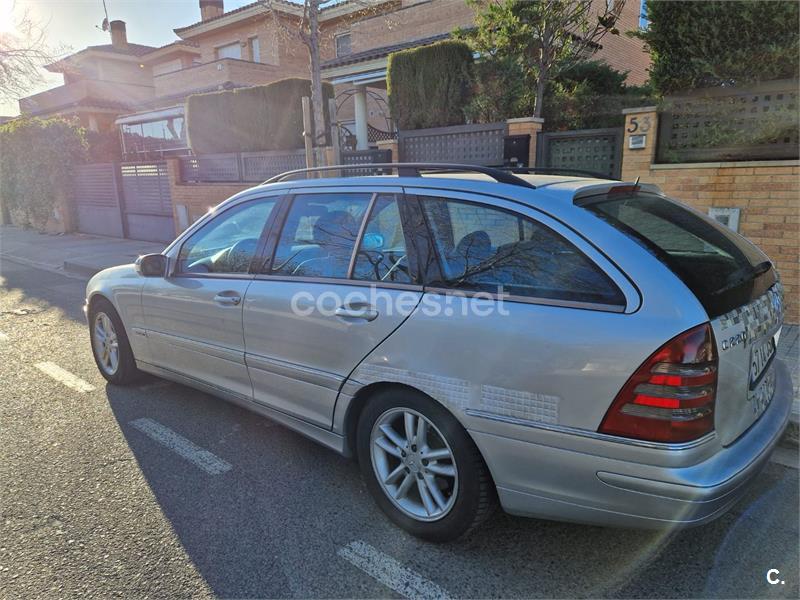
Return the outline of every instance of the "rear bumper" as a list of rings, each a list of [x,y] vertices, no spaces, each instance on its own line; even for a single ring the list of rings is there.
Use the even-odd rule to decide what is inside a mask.
[[[568,440],[556,447],[470,430],[492,473],[503,509],[512,514],[609,526],[655,528],[699,525],[719,517],[742,496],[748,484],[767,463],[787,424],[792,402],[792,387],[788,371],[784,363],[776,362],[776,391],[768,410],[754,425],[733,444],[723,448],[713,437],[708,443],[717,445],[720,450],[689,466],[669,467],[645,464],[567,448]]]

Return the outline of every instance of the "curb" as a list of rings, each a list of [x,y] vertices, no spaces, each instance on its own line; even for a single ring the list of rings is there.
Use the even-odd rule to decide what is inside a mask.
[[[63,271],[71,273],[78,276],[90,278],[102,270],[102,268],[93,267],[74,261],[63,261]]]
[[[44,263],[13,255],[5,254],[0,254],[0,259],[35,268],[58,274],[71,279],[85,280],[87,276],[65,271],[63,264],[61,267],[55,266],[51,263]]]

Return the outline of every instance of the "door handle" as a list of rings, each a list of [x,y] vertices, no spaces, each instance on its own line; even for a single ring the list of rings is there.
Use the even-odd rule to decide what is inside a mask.
[[[214,297],[214,301],[219,304],[225,306],[235,306],[239,305],[241,301],[241,297],[238,293],[234,292],[221,292]]]
[[[368,321],[372,321],[378,317],[380,313],[370,306],[341,306],[336,308],[334,314],[338,317],[349,319],[362,319]]]

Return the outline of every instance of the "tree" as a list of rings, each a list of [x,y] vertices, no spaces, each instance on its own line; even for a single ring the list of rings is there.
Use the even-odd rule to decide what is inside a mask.
[[[51,49],[46,42],[45,30],[43,26],[32,18],[27,10],[14,23],[13,31],[0,32],[0,102],[15,101],[26,94],[35,86],[43,81],[41,67],[57,59],[57,55],[65,49]]]
[[[774,79],[797,78],[800,74],[798,23],[800,19],[800,4],[795,0],[766,2],[760,1],[727,1],[681,2],[649,1],[647,7],[648,29],[632,34],[643,40],[649,49],[652,59],[650,78],[655,89],[664,94],[701,87],[713,87],[723,85],[738,85]]]
[[[350,18],[354,19],[377,13],[381,10],[380,6],[374,5],[368,0],[302,0],[302,15],[298,17],[292,13],[285,0],[261,0],[262,4],[268,9],[279,33],[288,38],[297,37],[306,47],[308,52],[311,87],[311,101],[314,131],[312,133],[315,145],[326,139],[325,122],[324,115],[326,108],[324,104],[320,57],[321,41],[319,21],[321,9],[347,2],[362,7],[350,14]]]
[[[625,1],[603,2],[604,10],[595,13],[597,4],[594,0],[468,0],[476,9],[476,28],[468,35],[476,49],[486,56],[516,62],[527,86],[534,93],[533,106],[534,117],[542,117],[545,92],[548,82],[570,67],[590,56],[606,34],[619,35],[615,25]]]

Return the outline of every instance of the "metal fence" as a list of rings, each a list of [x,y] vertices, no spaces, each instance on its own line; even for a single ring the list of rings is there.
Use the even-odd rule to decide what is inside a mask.
[[[278,174],[291,170],[305,168],[306,164],[305,154],[303,150],[276,152],[257,152],[180,157],[180,172],[182,181],[195,183],[204,182],[262,182]]]
[[[504,152],[504,140],[508,130],[507,123],[467,125],[405,131],[400,131],[398,135],[400,162],[448,162],[490,166],[503,164]]]
[[[371,150],[351,151],[343,151],[341,154],[341,163],[344,165],[366,165],[380,163],[388,163],[392,162],[392,150],[388,150],[369,149]],[[375,175],[383,173],[381,169],[374,169],[367,168],[348,170],[344,173],[351,176],[364,175]]]
[[[622,128],[610,128],[606,129],[594,129],[540,133],[537,145],[537,167],[557,168],[581,170],[612,178],[618,178],[621,172]]]
[[[667,97],[660,112],[656,162],[663,163],[777,159],[798,159],[799,134],[798,113],[798,81],[793,80],[770,81],[753,88],[741,89],[727,87],[697,90],[683,97]]]

